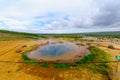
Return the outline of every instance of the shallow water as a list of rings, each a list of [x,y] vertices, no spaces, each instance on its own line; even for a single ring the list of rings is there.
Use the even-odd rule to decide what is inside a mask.
[[[76,46],[72,44],[49,44],[51,45],[46,45],[41,47],[38,51],[38,53],[35,53],[42,56],[51,57],[55,57],[64,55],[68,53],[68,54],[72,51],[76,50]]]
[[[52,59],[52,61],[55,60],[59,60],[68,59],[69,60],[74,58],[76,54],[77,56],[79,54],[80,55],[82,48],[81,48],[76,45],[75,44],[66,42],[67,43],[60,43],[54,44],[50,44],[42,46],[40,46],[37,50],[30,52],[27,54],[29,58],[37,60],[42,60],[40,59],[45,60],[51,61]]]

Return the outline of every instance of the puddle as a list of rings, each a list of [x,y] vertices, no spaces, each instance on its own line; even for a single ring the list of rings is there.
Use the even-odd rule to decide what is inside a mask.
[[[71,62],[72,60],[72,62],[78,59],[79,58],[80,58],[90,53],[86,46],[82,46],[80,47],[76,45],[73,43],[66,42],[64,43],[59,43],[53,44],[49,44],[42,46],[41,46],[36,50],[30,52],[26,55],[31,59],[32,59],[40,61],[54,61],[57,62],[55,61],[62,62]]]

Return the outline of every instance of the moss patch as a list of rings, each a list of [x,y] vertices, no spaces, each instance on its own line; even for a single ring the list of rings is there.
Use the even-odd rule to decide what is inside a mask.
[[[73,65],[66,63],[68,64],[62,63],[55,63],[54,66],[56,68],[68,68],[72,66]]]
[[[82,59],[77,62],[76,62],[79,66],[80,64],[80,68],[83,68],[91,70],[94,72],[96,72],[100,73],[104,75],[108,75],[108,73],[109,65],[106,63],[103,62],[108,62],[109,60],[109,55],[107,53],[100,49],[92,46],[90,46],[89,49],[91,53],[92,54],[90,54],[87,56],[86,56]],[[96,62],[101,62],[99,63],[94,63]]]
[[[49,65],[48,63],[47,63],[41,63],[40,66],[45,68],[50,66]]]

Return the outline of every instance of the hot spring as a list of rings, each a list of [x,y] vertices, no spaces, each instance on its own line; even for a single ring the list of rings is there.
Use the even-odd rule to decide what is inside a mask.
[[[30,59],[39,61],[40,62],[74,62],[83,57],[86,55],[88,55],[90,53],[88,49],[87,50],[87,46],[80,46],[76,45],[73,43],[68,42],[64,42],[64,43],[49,44],[42,46],[41,46],[37,49],[28,53],[27,54],[27,55]]]

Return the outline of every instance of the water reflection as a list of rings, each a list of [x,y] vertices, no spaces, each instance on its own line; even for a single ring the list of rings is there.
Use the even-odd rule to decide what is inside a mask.
[[[76,45],[72,43],[66,42],[64,43],[62,43],[50,44],[42,46],[41,46],[36,50],[28,53],[27,56],[32,59],[39,60],[51,61],[62,60],[67,60],[68,61],[72,59],[72,60],[76,58],[77,55],[80,56],[84,55],[82,53],[84,50],[84,53],[86,49],[88,51],[84,54],[88,53],[86,54],[90,53],[89,52],[86,47],[79,47]]]

